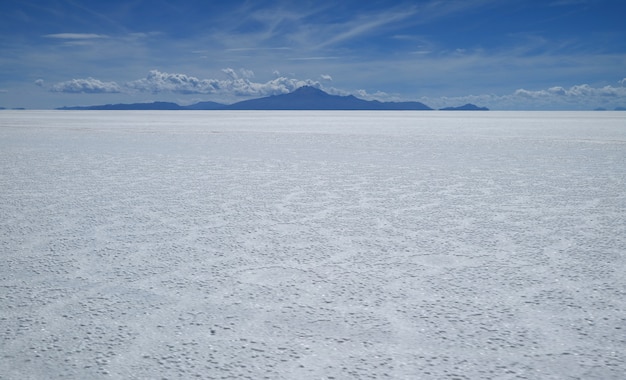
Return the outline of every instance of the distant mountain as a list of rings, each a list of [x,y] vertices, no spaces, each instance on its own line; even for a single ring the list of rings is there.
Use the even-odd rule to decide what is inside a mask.
[[[290,93],[242,101],[229,105],[213,102],[201,102],[187,106],[181,106],[175,103],[164,102],[98,105],[94,106],[64,107],[57,109],[64,110],[433,110],[421,102],[391,102],[369,101],[357,98],[351,95],[347,96],[332,95],[311,86],[303,86]]]
[[[60,107],[56,109],[63,110],[215,110],[224,109],[226,105],[219,103],[207,101],[208,102],[201,102],[188,106],[181,106],[175,103],[169,102],[136,103],[126,104],[112,104],[88,106]]]
[[[187,106],[183,106],[182,108],[188,110],[219,110],[223,109],[228,106],[227,105],[220,103],[208,101],[204,101]]]
[[[622,107],[620,106],[618,107],[617,107],[613,110],[618,111],[626,111],[626,107]]]
[[[485,111],[490,110],[486,107],[479,107],[473,104],[468,103],[462,106],[454,107],[448,107],[442,108],[439,110],[448,111]]]
[[[420,102],[389,102],[369,101],[357,98],[351,95],[347,96],[343,96],[331,95],[319,89],[309,86],[303,86],[290,93],[243,101],[226,106],[225,109],[234,110],[431,110],[431,108]]]
[[[112,104],[89,106],[63,107],[57,109],[61,110],[182,110],[185,108],[175,103],[167,102],[153,102],[151,103],[143,103],[121,104]]]

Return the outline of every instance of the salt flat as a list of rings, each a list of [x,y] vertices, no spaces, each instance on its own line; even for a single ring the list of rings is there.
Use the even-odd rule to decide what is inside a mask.
[[[613,112],[227,112],[1,111],[0,120],[0,379],[138,378],[364,379],[368,378],[451,379],[626,379],[626,113]]]

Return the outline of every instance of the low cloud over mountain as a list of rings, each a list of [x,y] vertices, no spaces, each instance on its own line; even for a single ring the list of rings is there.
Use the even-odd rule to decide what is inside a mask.
[[[239,99],[257,98],[291,93],[298,88],[308,86],[319,89],[334,95],[355,95],[362,99],[384,101],[400,101],[399,96],[379,91],[371,93],[361,89],[348,91],[328,86],[334,80],[329,74],[319,75],[320,80],[300,79],[285,76],[276,71],[275,78],[264,82],[254,80],[255,76],[253,71],[245,69],[235,70],[231,68],[226,68],[222,70],[224,77],[220,79],[213,78],[203,79],[182,73],[171,73],[154,70],[150,71],[146,77],[121,84],[103,81],[91,77],[84,79],[74,79],[52,85],[49,90],[53,92],[80,94],[104,94],[121,93],[130,95],[139,93],[182,95],[205,95],[219,102],[231,103]],[[523,88],[518,89],[509,94],[484,94],[453,97],[436,97],[422,96],[416,100],[439,109],[469,103],[485,105],[491,109],[589,109],[600,108],[613,109],[626,104],[626,78],[616,82],[616,85],[606,85],[598,88],[587,84],[576,85],[569,87],[555,86],[545,89],[530,90]],[[43,80],[39,79],[35,84],[44,88]]]
[[[153,93],[168,92],[184,94],[204,94],[231,95],[245,97],[265,96],[289,93],[299,87],[306,85],[320,87],[320,83],[312,80],[300,80],[293,78],[279,77],[263,83],[255,82],[250,79],[255,76],[252,71],[242,69],[239,73],[232,69],[229,68],[222,70],[228,79],[200,79],[193,76],[176,73],[167,73],[152,69],[146,78],[126,83],[127,89]]]
[[[122,104],[112,104],[82,107],[63,107],[60,109],[71,110],[431,110],[431,108],[420,102],[388,102],[370,101],[357,98],[351,95],[347,96],[332,95],[311,86],[302,86],[289,93],[247,100],[228,105],[212,102],[201,102],[188,106],[181,106],[175,103],[164,102]]]

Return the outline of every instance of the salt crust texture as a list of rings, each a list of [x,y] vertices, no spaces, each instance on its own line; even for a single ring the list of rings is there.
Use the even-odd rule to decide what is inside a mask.
[[[1,111],[0,124],[0,379],[116,378],[361,379],[373,378],[442,379],[626,379],[626,118],[623,113],[491,112],[121,112]]]

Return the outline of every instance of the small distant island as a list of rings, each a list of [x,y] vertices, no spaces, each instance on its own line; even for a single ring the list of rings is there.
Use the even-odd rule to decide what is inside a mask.
[[[223,104],[209,101],[196,103],[188,106],[183,106],[170,102],[135,103],[129,104],[114,104],[87,106],[77,106],[56,108],[60,110],[414,110],[434,110],[421,102],[414,101],[402,102],[382,102],[375,100],[370,101],[358,98],[352,95],[345,96],[333,95],[311,86],[303,86],[290,93],[246,100],[231,104]],[[488,110],[484,107],[480,107],[470,104],[458,107],[449,107],[441,110]]]

